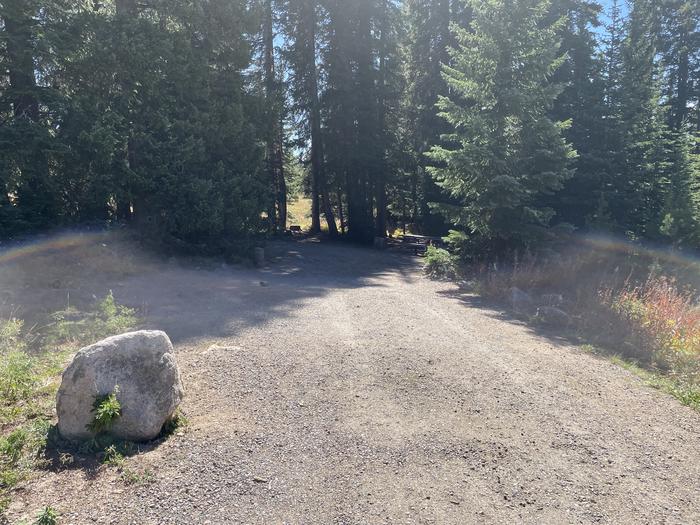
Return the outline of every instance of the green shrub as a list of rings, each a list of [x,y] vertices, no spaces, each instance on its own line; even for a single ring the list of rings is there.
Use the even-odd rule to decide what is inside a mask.
[[[93,406],[93,420],[87,427],[92,433],[99,434],[108,431],[114,423],[121,415],[121,405],[117,398],[118,388],[116,386],[114,391],[106,395],[98,396],[95,400]]]
[[[58,521],[58,513],[54,509],[50,507],[46,507],[37,518],[34,525],[57,525]]]
[[[114,467],[119,468],[123,467],[125,460],[124,456],[116,444],[112,444],[105,449],[102,462],[107,465]]]
[[[24,478],[34,467],[43,462],[43,453],[47,443],[50,424],[48,419],[42,418],[18,427],[7,435],[0,437],[0,489],[7,489],[12,487]]]
[[[22,351],[11,351],[4,353],[0,353],[0,397],[2,405],[14,404],[21,400],[28,398],[33,391],[37,383],[37,378],[34,370],[35,366],[34,360]]]
[[[626,337],[639,353],[639,357],[649,361],[675,378],[689,384],[700,385],[700,309],[696,305],[695,294],[682,290],[674,280],[664,277],[651,276],[643,284],[636,286],[628,285],[619,290],[606,289],[601,292],[601,299],[611,309],[617,323],[625,333]]]
[[[103,338],[128,331],[136,326],[138,322],[135,310],[116,303],[111,290],[96,306],[92,312],[82,312],[74,308],[70,308],[54,313],[44,335],[44,342],[48,345],[60,345],[68,343],[79,345],[91,343]]]
[[[432,246],[428,246],[425,257],[424,271],[432,278],[453,278],[457,275],[458,261],[457,257],[451,254],[446,250]]]
[[[0,320],[0,354],[12,351],[23,351],[26,345],[22,335],[23,321],[11,317],[9,320]]]

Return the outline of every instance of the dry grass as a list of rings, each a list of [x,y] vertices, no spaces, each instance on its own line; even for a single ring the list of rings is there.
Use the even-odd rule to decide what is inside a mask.
[[[310,198],[302,197],[298,197],[288,202],[288,226],[297,225],[301,227],[303,231],[309,231],[312,225],[311,216],[311,210],[312,202]],[[328,228],[323,215],[321,217],[321,229],[323,232],[327,232]],[[336,216],[336,224],[339,231],[340,231],[341,225],[340,221]]]
[[[641,349],[644,356],[669,373],[689,382],[700,384],[700,309],[697,305],[695,295],[687,290],[682,290],[674,280],[666,277],[650,276],[646,282],[636,286],[628,285],[617,291],[609,288],[601,291],[602,302],[612,310],[621,326],[627,333],[627,338],[633,341],[636,348]]]
[[[632,249],[609,251],[585,249],[579,247],[563,254],[550,254],[546,257],[529,254],[514,258],[510,264],[484,263],[472,265],[465,272],[479,294],[502,301],[510,300],[514,287],[533,297],[533,321],[537,305],[545,304],[544,298],[554,296],[564,299],[559,306],[570,315],[571,325],[577,336],[602,348],[610,355],[619,357],[651,374],[649,381],[671,393],[684,403],[700,408],[700,309],[694,283],[697,278],[697,267],[693,260],[677,258],[671,263],[655,254],[643,253]]]
[[[307,231],[311,228],[311,198],[298,197],[288,203],[288,221],[289,225],[296,225],[301,226],[302,230]]]

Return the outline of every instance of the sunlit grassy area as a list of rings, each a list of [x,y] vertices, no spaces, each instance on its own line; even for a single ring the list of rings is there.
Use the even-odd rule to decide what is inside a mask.
[[[611,362],[631,372],[643,380],[646,385],[666,393],[674,397],[682,404],[690,407],[696,410],[700,411],[700,385],[681,381],[641,366],[639,362],[624,357],[620,355],[611,355],[607,350],[589,345],[583,345],[582,349],[587,352],[600,356],[609,358]]]
[[[300,226],[305,231],[309,230],[311,226],[311,199],[301,196],[289,201],[288,206],[288,226],[296,225]]]
[[[311,218],[311,199],[306,197],[301,196],[289,201],[288,206],[288,226],[297,225],[301,227],[303,231],[310,231],[312,223]],[[328,229],[322,214],[321,221],[321,231],[327,231]],[[336,216],[336,225],[340,231],[341,226],[340,222]]]

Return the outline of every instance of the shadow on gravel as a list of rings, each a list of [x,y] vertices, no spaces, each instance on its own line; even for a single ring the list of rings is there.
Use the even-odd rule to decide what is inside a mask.
[[[306,303],[336,290],[386,286],[385,278],[413,280],[418,265],[415,257],[334,241],[321,241],[311,238],[270,241],[266,247],[267,266],[260,269],[226,263],[220,259],[197,257],[166,257],[155,254],[130,239],[104,233],[96,237],[84,236],[70,242],[42,240],[39,245],[50,247],[0,264],[0,315],[23,318],[28,326],[45,323],[53,311],[90,305],[111,291],[119,304],[135,308],[145,321],[143,328],[165,330],[176,344],[205,337],[215,338],[232,337],[248,327],[263,325],[274,318],[292,318]]]
[[[500,301],[491,300],[467,291],[458,289],[438,292],[440,296],[456,299],[466,307],[482,310],[490,317],[524,327],[532,334],[545,338],[554,343],[569,345],[581,345],[591,341],[593,337],[587,337],[573,326],[550,323],[545,324],[535,318],[513,310],[508,304]]]
[[[416,263],[415,258],[334,242],[278,241],[270,244],[267,250],[270,255],[269,265],[261,269],[249,269],[218,263],[217,267],[200,267],[179,263],[170,264],[154,274],[137,275],[125,281],[113,291],[119,303],[139,308],[147,320],[147,327],[165,330],[176,344],[204,337],[230,337],[249,327],[263,325],[269,321],[283,317],[293,318],[306,302],[326,295],[333,290],[385,286],[381,279],[390,275],[409,281],[415,278]]]
[[[142,454],[155,450],[174,435],[182,425],[176,423],[166,424],[158,437],[151,441],[142,443],[136,443],[114,439],[106,435],[102,435],[81,443],[75,443],[65,440],[60,434],[56,425],[52,425],[49,429],[43,454],[42,466],[44,470],[55,472],[75,470],[81,470],[87,480],[95,480],[101,471],[108,467],[115,467],[123,476],[128,473],[131,478],[137,478],[137,474],[127,469],[124,464],[125,458]]]

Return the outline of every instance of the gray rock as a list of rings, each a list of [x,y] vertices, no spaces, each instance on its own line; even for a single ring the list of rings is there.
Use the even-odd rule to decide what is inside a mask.
[[[514,309],[521,312],[530,310],[533,308],[534,302],[531,296],[525,292],[513,286],[510,291],[510,295],[511,305]]]
[[[385,250],[387,247],[387,239],[384,237],[375,237],[374,240],[374,248],[380,250]]]
[[[111,393],[118,387],[117,398],[121,405],[121,414],[108,432],[116,438],[132,441],[148,441],[158,436],[166,422],[172,419],[183,396],[183,389],[171,342],[167,335],[160,331],[140,331],[111,337],[80,350],[64,373],[57,397],[58,429],[64,438],[74,441],[89,439],[95,435],[86,428],[93,419],[93,403],[97,397]]]
[[[264,248],[259,247],[254,249],[254,260],[255,266],[259,267],[263,267],[265,264],[265,252]]]
[[[552,325],[567,325],[571,322],[571,318],[568,313],[558,308],[549,306],[543,306],[538,309],[537,318],[544,323]]]
[[[557,307],[561,306],[564,302],[564,298],[562,294],[544,294],[541,298],[542,304],[546,306]]]

